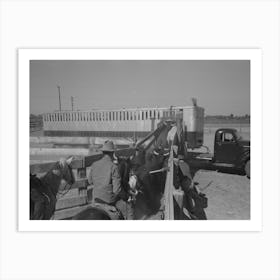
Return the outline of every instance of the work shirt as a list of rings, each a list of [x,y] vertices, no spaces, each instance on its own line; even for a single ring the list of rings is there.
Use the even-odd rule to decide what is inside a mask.
[[[112,161],[109,155],[104,155],[103,158],[98,161],[94,162],[91,166],[90,172],[88,178],[89,183],[94,185],[93,191],[93,195],[95,199],[99,199],[109,204],[114,204],[118,200],[118,196],[121,190],[121,179],[118,168]]]

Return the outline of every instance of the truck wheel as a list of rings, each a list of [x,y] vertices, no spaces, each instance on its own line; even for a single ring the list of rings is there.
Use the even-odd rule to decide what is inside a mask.
[[[247,177],[250,178],[250,160],[248,160],[245,165],[245,172]]]

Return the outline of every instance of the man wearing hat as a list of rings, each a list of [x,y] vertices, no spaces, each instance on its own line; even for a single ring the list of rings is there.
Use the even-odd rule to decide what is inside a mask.
[[[124,213],[124,209],[127,209],[125,201],[120,198],[120,195],[122,190],[120,173],[117,165],[113,162],[114,158],[113,156],[115,151],[114,142],[107,140],[101,149],[103,156],[100,160],[97,161],[92,164],[88,178],[88,183],[94,185],[94,198],[95,202],[103,203],[113,205],[120,210],[124,217],[126,218],[126,213]]]

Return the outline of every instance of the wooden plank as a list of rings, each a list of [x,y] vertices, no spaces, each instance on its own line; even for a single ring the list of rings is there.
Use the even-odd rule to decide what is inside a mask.
[[[81,168],[77,169],[77,178],[80,179],[86,179],[86,167]],[[87,196],[87,189],[83,188],[79,188],[79,195],[82,196]]]
[[[30,165],[30,173],[33,174],[41,173],[45,173],[49,171],[54,166],[55,162],[50,162],[46,163],[34,164]]]
[[[32,136],[34,137],[30,137],[30,142],[33,143],[47,144],[51,143],[60,144],[90,144],[90,139],[87,137],[57,137],[39,136]]]
[[[71,163],[71,168],[74,169],[82,168],[84,165],[84,157],[79,158],[81,159],[74,159]]]
[[[48,172],[53,167],[56,162],[46,162],[48,163],[31,164],[30,167],[30,172],[31,174],[44,173]],[[82,168],[84,164],[84,163],[83,159],[76,159],[72,161],[71,166],[73,169]]]
[[[83,188],[87,188],[88,182],[87,178],[83,178],[81,179],[77,179],[71,187],[71,189],[75,189],[79,188],[77,189]]]
[[[40,156],[49,155],[53,155],[57,156],[58,155],[63,158],[67,158],[69,156],[85,156],[89,155],[89,149],[87,148],[56,148],[36,147],[30,147],[30,156],[38,155],[37,156],[42,155]]]
[[[173,174],[174,170],[173,161],[173,152],[171,152],[170,155],[168,162],[168,165],[169,169],[167,172],[166,180],[165,185],[164,198],[165,204],[164,219],[167,220],[174,220],[174,209],[173,192],[174,188],[173,183]],[[171,146],[171,151],[173,151],[172,147]]]
[[[101,153],[96,153],[96,154],[84,157],[84,166],[82,167],[87,167],[91,166],[93,162],[98,160],[102,158],[103,154]]]
[[[132,139],[127,139],[123,137],[92,137],[64,136],[56,136],[50,137],[52,136],[31,136],[30,139],[30,143],[44,144],[48,144],[69,145],[103,145],[106,140],[110,140],[114,142],[115,145],[130,145],[134,142],[133,141]]]
[[[86,178],[86,168],[82,167],[84,168],[78,168],[77,171],[77,178],[80,179]]]
[[[63,198],[57,201],[56,206],[56,210],[59,210],[73,207],[87,204],[87,197],[85,196],[81,196],[79,197],[73,197]]]
[[[56,211],[54,215],[54,219],[56,220],[67,219],[72,217],[82,211],[88,207],[90,206],[88,205],[81,205],[83,206],[79,206],[66,209]]]

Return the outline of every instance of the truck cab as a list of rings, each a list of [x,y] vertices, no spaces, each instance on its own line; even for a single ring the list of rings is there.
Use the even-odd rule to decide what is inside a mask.
[[[190,153],[191,163],[197,166],[200,166],[207,169],[210,168],[218,169],[228,168],[233,169],[237,169],[243,171],[250,179],[250,141],[244,140],[240,135],[236,129],[228,128],[221,128],[216,131],[214,141],[214,153]]]
[[[222,128],[217,130],[215,134],[214,151],[214,155],[212,160],[213,164],[218,165],[238,168],[239,169],[245,169],[246,163],[250,169],[250,142],[250,141],[241,139],[242,138],[236,129],[226,128]],[[250,174],[245,170],[248,177],[250,177]]]

